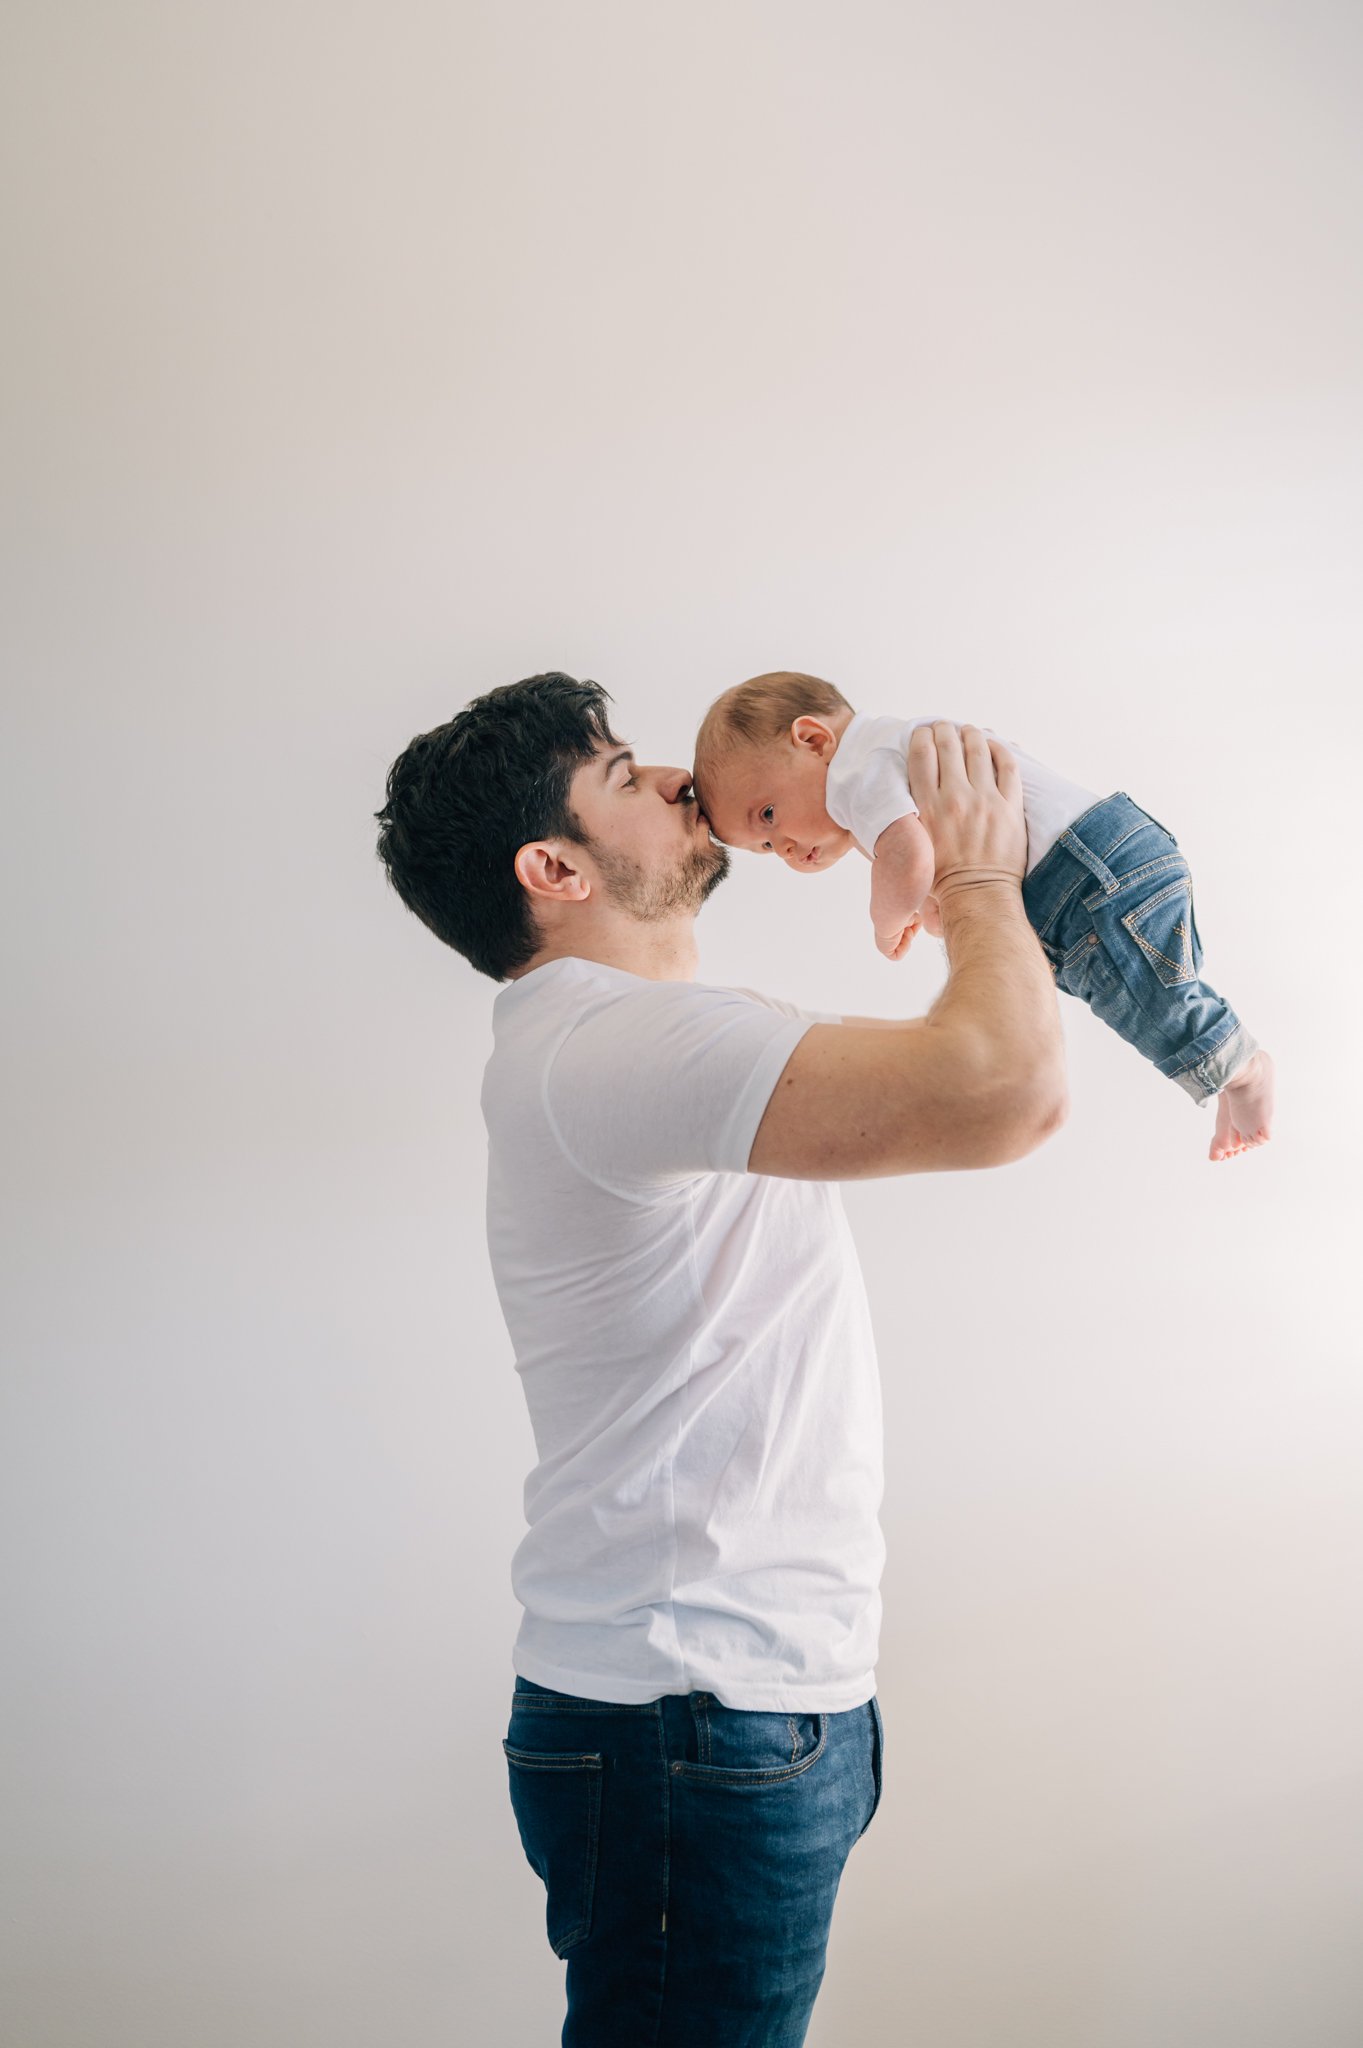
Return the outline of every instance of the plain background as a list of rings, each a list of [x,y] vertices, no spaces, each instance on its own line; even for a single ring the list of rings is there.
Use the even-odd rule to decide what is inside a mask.
[[[1208,973],[1280,1059],[1280,1129],[1266,1153],[1212,1169],[1209,1118],[1071,1005],[1072,1116],[1043,1153],[1005,1173],[858,1186],[847,1198],[876,1316],[887,1404],[886,1787],[880,1817],[849,1863],[811,2043],[1019,2048],[1352,2048],[1363,2033],[1363,1720],[1357,867],[1363,416],[1363,17],[1349,4],[742,4],[10,3],[4,48],[7,1154],[5,2016],[7,2048],[427,2048],[556,2040],[562,1983],[508,1810],[501,1755],[516,1615],[507,1577],[533,1445],[484,1258],[479,1084],[494,994],[387,893],[372,847],[388,762],[477,691],[553,665],[603,681],[643,759],[685,761],[699,709],[724,684],[778,663],[831,675],[860,704],[986,721],[1097,791],[1124,787],[1173,828],[1192,860]],[[930,940],[896,969],[873,954],[860,862],[808,883],[745,859],[702,918],[702,971],[825,1008],[913,1014],[941,983]]]

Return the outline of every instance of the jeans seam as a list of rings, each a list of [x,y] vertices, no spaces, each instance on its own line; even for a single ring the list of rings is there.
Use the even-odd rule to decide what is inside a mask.
[[[1188,864],[1179,852],[1159,856],[1124,875],[1114,876],[1114,887],[1085,899],[1085,908],[1091,910],[1111,901],[1113,897],[1133,887],[1157,878],[1166,870],[1178,866],[1180,879],[1186,879],[1191,887],[1191,876]]]
[[[541,1770],[594,1768],[599,1772],[603,1767],[602,1753],[526,1752],[503,1740],[503,1749],[509,1761],[523,1768]]]
[[[711,1754],[711,1731],[708,1711],[709,1697],[706,1693],[693,1693],[690,1698],[691,1711],[696,1730],[698,1762],[709,1765]]]
[[[1088,869],[1083,869],[1081,864],[1081,872],[1074,879],[1060,902],[1056,904],[1047,917],[1044,926],[1036,927],[1038,937],[1046,944],[1044,934],[1056,925],[1076,893],[1082,888],[1090,877]]]
[[[670,1894],[670,1855],[671,1839],[670,1816],[671,1789],[670,1776],[667,1766],[667,1735],[665,1718],[660,1710],[657,1717],[660,1766],[663,1846],[662,1859],[662,1904],[660,1938],[661,1944],[656,2023],[650,2048],[656,2048],[661,2036],[665,2013],[668,1953],[667,1916]]]
[[[583,1862],[582,1891],[585,1907],[585,1916],[570,1936],[563,1939],[561,1952],[566,1953],[571,1946],[576,1946],[590,1934],[594,1911],[599,1843],[602,1778],[599,1758],[598,1768],[590,1780],[592,1791],[589,1801],[589,1823]]]
[[[657,1711],[657,1702],[636,1705],[580,1700],[548,1700],[531,1695],[515,1693],[512,1698],[513,1708],[517,1711],[571,1712],[594,1715],[606,1713],[623,1714],[646,1714]]]
[[[1240,1019],[1232,1013],[1233,1021],[1213,1045],[1169,1071],[1168,1079],[1182,1073],[1201,1073],[1205,1075],[1205,1071],[1220,1052],[1225,1044],[1235,1035],[1236,1031],[1244,1028]]]
[[[1099,943],[1099,936],[1097,932],[1089,932],[1063,953],[1058,965],[1060,972],[1067,972],[1072,964],[1081,958],[1085,957],[1090,948]]]
[[[858,1841],[864,1836],[878,1812],[883,1792],[883,1754],[882,1721],[878,1703],[873,1700],[870,1704],[872,1719],[872,1760],[874,1793],[871,1812],[857,1837]]]
[[[748,1771],[727,1767],[705,1767],[680,1761],[672,1763],[670,1775],[695,1782],[732,1786],[736,1788],[777,1783],[789,1780],[807,1771],[823,1754],[827,1741],[829,1716],[825,1713],[813,1717],[820,1723],[819,1738],[816,1746],[808,1755],[789,1765],[770,1770]]]
[[[1110,864],[1111,858],[1127,841],[1141,830],[1146,822],[1155,823],[1142,807],[1136,806],[1141,816],[1128,826],[1115,841],[1100,853],[1090,845],[1086,837],[1077,834],[1073,825],[1066,828],[1066,834],[1073,834],[1092,856],[1106,866]]]

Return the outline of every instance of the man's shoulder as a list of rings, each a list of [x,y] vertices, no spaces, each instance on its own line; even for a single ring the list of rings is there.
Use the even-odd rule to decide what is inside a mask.
[[[489,1075],[511,1068],[554,1065],[566,1048],[591,1049],[600,1057],[629,1059],[680,1033],[686,1038],[705,1037],[724,1015],[739,1011],[798,1018],[802,1013],[794,1006],[755,990],[699,980],[658,980],[645,977],[572,955],[532,970],[502,990],[494,1006],[494,1043],[487,1070]]]
[[[507,1160],[558,1156],[599,1188],[637,1200],[677,1188],[704,1174],[745,1172],[755,1132],[780,1072],[810,1022],[821,1021],[753,990],[700,981],[657,981],[582,965],[582,972],[523,977],[518,1000],[503,1008],[481,1096],[493,1150]]]
[[[697,979],[654,979],[581,956],[564,956],[533,969],[501,990],[494,1004],[494,1028],[534,1016],[537,1020],[557,1011],[568,1021],[577,1020],[603,1007],[623,1004],[660,1010],[745,1001],[780,1006],[776,999],[764,997],[759,991]]]

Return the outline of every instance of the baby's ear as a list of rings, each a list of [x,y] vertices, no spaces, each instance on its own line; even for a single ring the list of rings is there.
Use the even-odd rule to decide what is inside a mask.
[[[821,758],[825,757],[836,745],[834,732],[819,718],[809,715],[802,715],[793,721],[790,730],[792,744],[801,751],[812,752]]]

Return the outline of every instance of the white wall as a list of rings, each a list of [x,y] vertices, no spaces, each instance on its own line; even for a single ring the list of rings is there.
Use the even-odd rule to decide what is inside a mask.
[[[493,993],[385,893],[370,820],[394,753],[477,691],[551,665],[602,679],[645,758],[684,760],[697,711],[727,681],[782,662],[832,675],[860,703],[981,718],[1096,788],[1125,787],[1174,827],[1193,862],[1209,972],[1280,1058],[1281,1128],[1267,1153],[1212,1169],[1208,1121],[1082,1012],[1069,1014],[1074,1110],[1054,1144],[1008,1173],[856,1188],[848,1198],[878,1320],[888,1407],[886,1797],[846,1876],[813,2048],[865,2041],[971,2048],[1351,2048],[1363,2032],[1363,1898],[1357,924],[1363,311],[1359,11],[1342,4],[741,4],[78,4],[14,0],[1,68],[9,246],[5,392],[10,1360],[5,1376],[7,2043],[20,2048],[414,2048],[556,2039],[561,1983],[506,1804],[501,1758],[516,1613],[507,1583],[531,1441],[484,1258],[478,1089]],[[899,970],[874,956],[854,865],[806,887],[745,861],[703,918],[703,971],[831,1008],[917,1011],[941,975],[928,942]]]

